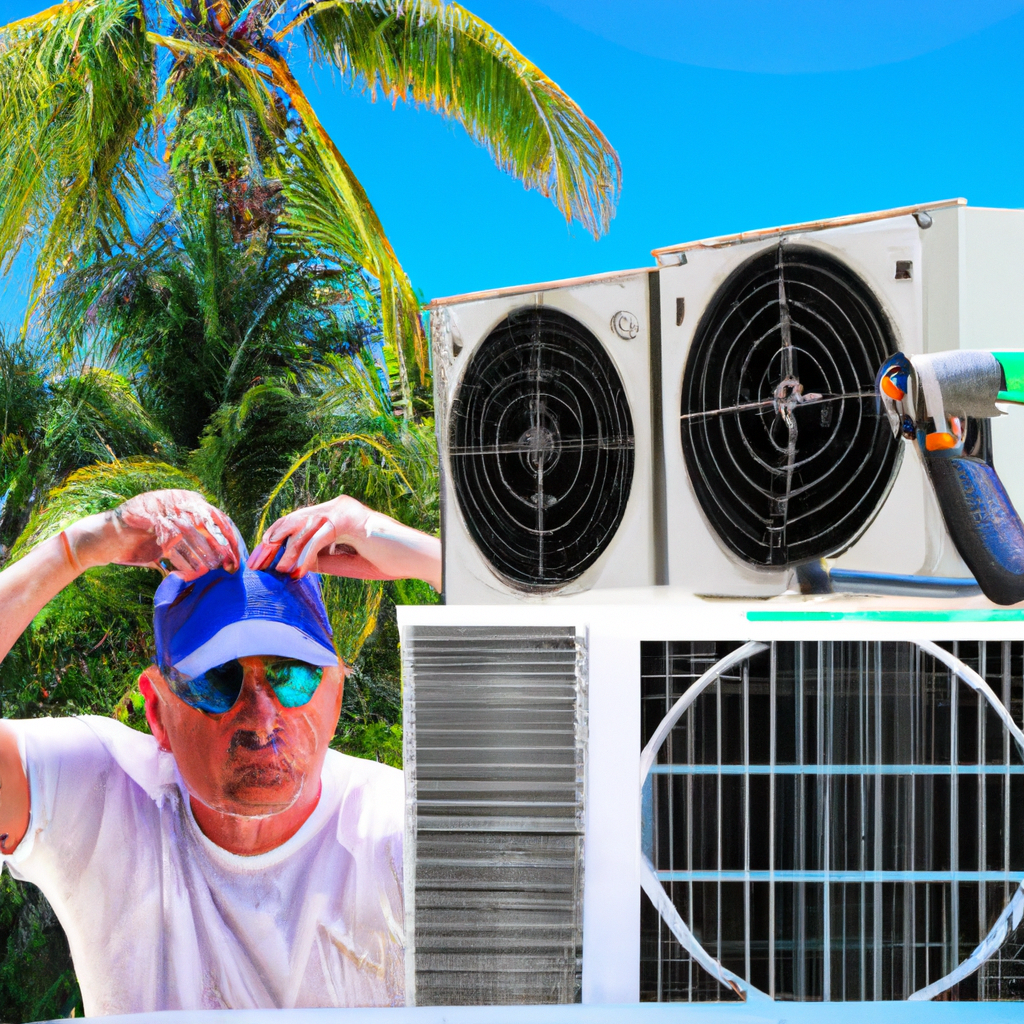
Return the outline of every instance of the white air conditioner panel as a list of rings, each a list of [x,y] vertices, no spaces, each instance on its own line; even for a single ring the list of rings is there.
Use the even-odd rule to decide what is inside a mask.
[[[577,733],[584,739],[582,1002],[624,1004],[639,1000],[641,905],[642,809],[639,766],[642,732],[669,712],[680,691],[665,690],[663,697],[642,703],[645,679],[657,681],[658,672],[640,657],[645,643],[670,641],[803,642],[809,647],[845,642],[853,647],[882,641],[919,644],[959,642],[959,657],[986,664],[977,641],[986,641],[992,663],[985,674],[997,697],[1012,707],[1020,692],[1019,668],[1014,667],[1012,681],[993,666],[1020,637],[1021,612],[1010,612],[1010,620],[994,616],[984,598],[948,600],[830,596],[815,598],[787,597],[765,601],[707,601],[659,587],[628,594],[628,601],[588,604],[582,599],[561,608],[529,606],[399,607],[398,612],[407,681],[418,659],[411,631],[423,627],[465,631],[563,627],[578,637],[583,657],[578,663],[586,693],[586,728]],[[728,701],[758,699],[757,709],[751,706],[750,729],[759,735],[764,749],[768,736],[795,735],[792,723],[777,729],[786,708],[815,709],[814,697],[826,683],[805,670],[807,704],[793,702],[794,675],[781,671],[768,687],[741,694],[738,674],[719,708],[720,717]],[[834,755],[818,740],[820,756],[855,762],[878,750],[875,730],[889,734],[902,729],[923,738],[910,719],[889,717],[881,710],[866,740],[837,748]],[[734,778],[743,770],[734,746],[724,746],[713,730],[675,748],[676,761],[691,761],[697,748],[705,752],[695,760],[704,761],[717,750]],[[407,691],[406,765],[409,808],[425,795],[417,789],[416,688]],[[484,642],[479,645],[480,677],[489,679],[498,660],[508,659],[511,697],[527,666],[504,644],[494,651]],[[1007,773],[1023,771],[1012,738],[983,754],[989,773],[1005,761]],[[407,833],[407,906],[415,906],[417,835]],[[469,748],[456,760],[448,789],[462,791],[477,748]],[[770,769],[780,793],[798,770],[789,754]],[[960,765],[977,761],[973,727],[962,729],[964,747]],[[903,855],[891,832],[881,838],[886,850],[884,869]],[[815,715],[812,710],[805,722],[809,763],[814,764]],[[869,700],[846,699],[847,708],[882,706],[877,687]],[[963,706],[982,707],[982,697],[964,685]],[[850,828],[860,831],[858,804],[845,804]],[[978,774],[959,775],[961,793],[977,787]],[[996,775],[989,775],[989,801],[1003,798]],[[914,685],[900,692],[915,699],[929,688]],[[959,959],[971,953],[977,939],[959,945]],[[1008,896],[1023,875],[1015,861]],[[497,763],[489,759],[481,771],[491,781]],[[764,701],[777,701],[777,716],[770,716]],[[723,775],[705,775],[713,785],[723,786]],[[782,799],[776,806],[778,814],[793,813]],[[868,868],[876,867],[874,847],[869,847]],[[714,947],[714,932],[697,937]],[[916,771],[911,758],[901,770],[906,774]],[[464,680],[473,680],[471,665],[463,667]],[[680,857],[675,868],[685,872],[688,862]],[[427,658],[423,666],[433,672],[437,663]],[[886,785],[899,765],[889,764]],[[942,733],[935,749],[943,756]],[[453,984],[469,984],[453,973]],[[432,760],[432,773],[445,761]],[[438,795],[433,789],[427,795],[436,802]],[[452,713],[465,718],[465,708]]]
[[[663,411],[668,521],[668,582],[704,594],[766,596],[783,592],[793,583],[791,569],[763,569],[744,563],[725,547],[703,514],[689,481],[682,453],[679,421],[687,356],[702,317],[717,292],[733,272],[752,257],[778,247],[778,239],[760,240],[715,248],[696,248],[686,251],[687,263],[661,269]],[[921,284],[921,230],[912,216],[787,235],[785,244],[811,247],[835,257],[856,274],[874,294],[888,320],[897,346],[909,354],[923,351]],[[913,453],[905,452],[894,485],[876,518],[836,563],[845,567],[906,574],[932,571],[924,522],[928,501],[934,502],[923,470]],[[911,263],[911,279],[896,280],[896,261]],[[686,300],[682,324],[676,323],[679,298]]]
[[[431,323],[435,368],[435,389],[444,509],[444,589],[447,603],[543,601],[596,588],[640,587],[654,584],[654,551],[652,529],[652,478],[650,350],[648,270],[584,280],[562,286],[455,302],[435,309]],[[634,469],[630,494],[618,530],[599,558],[581,575],[560,588],[535,592],[508,582],[492,568],[471,537],[453,486],[449,445],[449,415],[473,353],[511,312],[528,307],[547,307],[568,314],[588,329],[605,348],[622,382],[631,413],[634,441]],[[636,336],[626,339],[613,329],[612,319],[625,311],[635,320]]]

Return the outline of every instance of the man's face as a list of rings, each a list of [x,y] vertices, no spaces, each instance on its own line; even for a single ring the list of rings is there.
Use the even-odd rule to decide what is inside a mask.
[[[149,668],[142,679],[149,678],[151,693],[142,681],[150,725],[161,747],[172,752],[186,786],[194,800],[217,812],[246,817],[262,817],[288,810],[304,796],[310,800],[309,786],[318,788],[323,763],[340,714],[344,677],[341,667],[324,668],[322,681],[307,703],[297,707],[282,707],[265,676],[265,665],[279,659],[250,656],[239,659],[244,668],[244,681],[237,701],[226,713],[212,714],[196,710],[173,694],[157,667]]]

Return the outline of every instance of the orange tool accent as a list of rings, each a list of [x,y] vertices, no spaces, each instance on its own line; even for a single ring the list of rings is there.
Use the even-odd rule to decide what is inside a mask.
[[[935,432],[927,435],[925,439],[925,444],[926,450],[931,451],[948,450],[956,447],[958,442],[954,435],[948,432]]]
[[[883,393],[891,399],[897,401],[902,400],[905,396],[905,392],[899,388],[889,376],[883,376],[880,383],[880,387]]]

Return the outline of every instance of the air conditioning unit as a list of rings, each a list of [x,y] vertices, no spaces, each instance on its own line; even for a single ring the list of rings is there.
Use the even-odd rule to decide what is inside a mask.
[[[432,306],[436,401],[442,465],[446,602],[463,603],[575,598],[595,590],[663,584],[707,595],[767,597],[813,581],[827,557],[835,587],[964,594],[974,583],[950,540],[918,454],[895,439],[875,400],[875,375],[887,356],[961,348],[1023,348],[1024,211],[971,209],[954,200],[730,236],[654,250],[659,268],[435,301]],[[979,455],[992,453],[1009,494],[1024,506],[1024,469],[1014,458],[1013,426],[997,420],[977,422],[968,442]]]
[[[434,356],[435,401],[441,462],[446,600],[459,602],[510,601],[583,592],[592,588],[643,587],[656,583],[652,522],[653,484],[659,463],[652,424],[650,300],[649,279],[656,271],[642,270],[434,302],[431,322]]]
[[[1024,280],[1024,211],[970,209],[957,200],[700,241],[655,251],[660,271],[666,469],[668,576],[674,584],[708,593],[762,595],[783,592],[791,583],[791,567],[829,556],[838,570],[958,578],[970,576],[950,541],[919,457],[896,441],[875,410],[875,376],[887,351],[914,354],[963,347],[1022,347],[1024,335],[1011,298]],[[1009,487],[1024,499],[1024,476],[1008,456],[1016,444],[996,420],[996,465]],[[983,424],[974,444],[986,444]],[[694,541],[709,533],[715,544]]]
[[[401,607],[399,611],[404,667],[407,828],[405,850],[407,999],[415,1005],[747,1001],[757,1016],[780,1016],[768,1000],[1024,1000],[1024,732],[1024,612],[968,602],[789,596],[764,601],[658,600],[652,589],[646,602],[559,605]]]

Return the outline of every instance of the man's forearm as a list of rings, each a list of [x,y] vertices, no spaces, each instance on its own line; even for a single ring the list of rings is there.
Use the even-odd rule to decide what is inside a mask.
[[[72,565],[63,541],[58,534],[36,546],[23,557],[0,572],[0,661],[4,658],[38,612],[66,586],[80,574]]]
[[[68,527],[64,538],[59,534],[37,545],[23,557],[0,572],[0,661],[4,658],[33,619],[45,605],[87,568],[107,563],[108,559],[104,547],[107,540],[109,515],[97,514],[79,521]]]
[[[365,539],[361,539],[357,550],[384,571],[395,576],[423,579],[440,592],[441,586],[441,545],[438,539],[407,526],[381,513],[371,512],[366,522]]]

